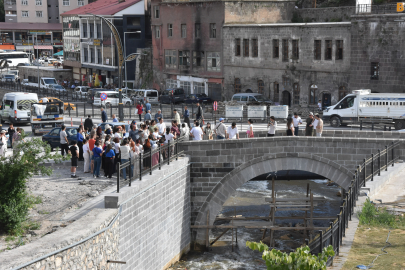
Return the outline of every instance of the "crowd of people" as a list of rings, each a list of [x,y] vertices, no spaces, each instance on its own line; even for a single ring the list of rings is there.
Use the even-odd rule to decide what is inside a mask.
[[[308,117],[306,120],[305,132],[305,136],[315,136],[320,137],[322,136],[323,128],[323,121],[318,113],[314,115],[311,111]],[[303,124],[302,119],[299,117],[298,113],[295,112],[293,117],[289,117],[287,120],[286,129],[287,127],[287,136],[298,136],[301,123],[302,124]]]

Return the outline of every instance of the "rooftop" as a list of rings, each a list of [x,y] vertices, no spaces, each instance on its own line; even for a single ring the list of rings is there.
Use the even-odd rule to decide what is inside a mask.
[[[98,0],[91,3],[75,9],[66,12],[60,15],[62,16],[71,15],[84,15],[88,14],[103,15],[113,15],[120,11],[121,11],[143,0],[127,0],[123,1],[117,0]]]
[[[0,29],[3,30],[43,30],[45,29],[50,31],[54,31],[59,30],[57,31],[62,31],[62,24],[60,23],[16,23],[0,22]]]

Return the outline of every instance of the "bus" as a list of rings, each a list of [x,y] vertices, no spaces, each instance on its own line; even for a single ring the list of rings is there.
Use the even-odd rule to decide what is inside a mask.
[[[3,59],[7,60],[9,67],[16,67],[18,64],[23,63],[30,63],[30,57],[29,53],[24,52],[12,51],[8,51],[0,50],[0,60],[4,60]]]

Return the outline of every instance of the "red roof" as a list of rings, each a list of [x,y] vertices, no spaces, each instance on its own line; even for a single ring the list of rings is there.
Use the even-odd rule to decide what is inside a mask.
[[[0,29],[3,30],[43,30],[45,29],[51,31],[62,31],[62,24],[60,23],[24,23],[22,22],[18,23],[0,22]]]
[[[72,15],[84,15],[88,14],[103,15],[113,15],[118,12],[123,10],[141,1],[142,0],[127,0],[119,2],[119,0],[98,0],[96,1],[91,3],[83,6],[76,9],[71,10],[61,14],[61,16]]]

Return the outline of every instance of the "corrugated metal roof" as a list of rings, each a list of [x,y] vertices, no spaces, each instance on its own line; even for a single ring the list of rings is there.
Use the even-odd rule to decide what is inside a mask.
[[[3,30],[42,30],[47,29],[45,30],[53,31],[57,30],[62,31],[62,24],[60,23],[16,23],[0,22],[0,29]]]
[[[120,0],[97,0],[97,1],[78,8],[66,12],[62,14],[61,15],[61,16],[72,15],[83,15],[87,14],[104,15],[113,15],[118,12],[135,4],[141,1],[142,0],[127,0],[120,2],[118,1]]]

